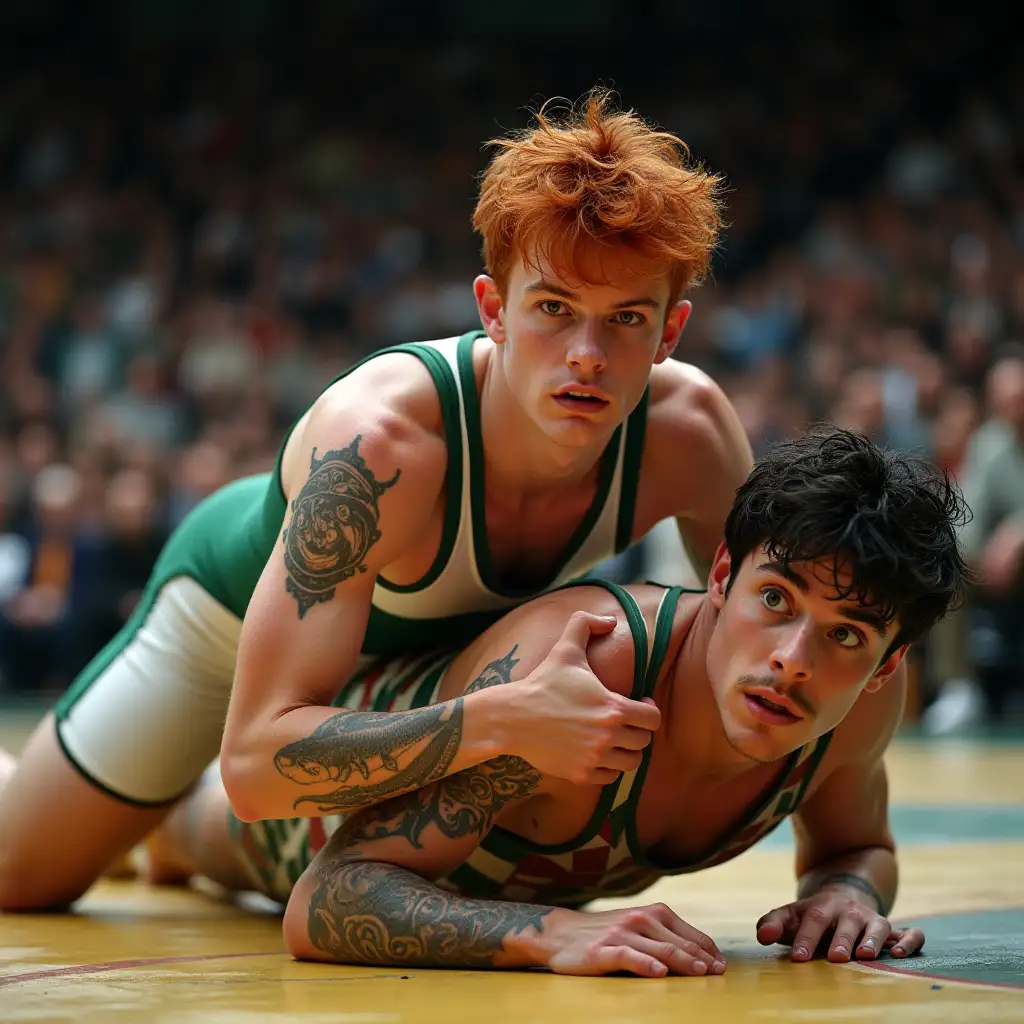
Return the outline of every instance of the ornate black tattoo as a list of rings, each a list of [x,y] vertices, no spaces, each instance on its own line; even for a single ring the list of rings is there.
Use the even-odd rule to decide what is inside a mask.
[[[474,680],[465,688],[464,695],[493,686],[511,682],[511,674],[519,659],[514,657],[518,647],[517,643],[505,656],[488,664]]]
[[[503,951],[506,938],[532,928],[539,929],[552,908],[506,902],[477,900],[451,895],[404,868],[357,858],[373,852],[360,849],[360,844],[400,836],[419,849],[424,831],[433,823],[447,838],[486,834],[504,804],[533,792],[541,775],[520,757],[502,756],[442,779],[428,788],[406,793],[350,818],[334,834],[320,855],[308,915],[308,933],[313,946],[334,961],[345,963],[464,967],[494,967],[495,957]],[[511,681],[517,646],[502,658],[490,663],[466,689],[466,693]]]
[[[361,842],[402,836],[415,848],[422,848],[421,837],[432,823],[448,838],[486,834],[504,805],[533,793],[542,777],[527,761],[515,756],[503,755],[441,779],[435,785],[398,796],[364,812],[347,823],[339,841],[350,847]],[[516,662],[516,645],[506,656],[488,664],[467,688],[466,693],[509,682]]]
[[[477,900],[450,895],[411,872],[388,864],[327,858],[317,875],[317,886],[309,902],[308,929],[312,945],[338,963],[446,967],[490,967],[503,948],[505,939],[531,928],[539,930],[552,908],[524,904]]]
[[[415,710],[390,713],[364,712],[342,712],[326,720],[309,736],[286,745],[275,754],[275,765],[281,774],[300,785],[313,785],[335,782],[342,784],[328,793],[300,796],[293,807],[312,802],[320,813],[333,813],[357,809],[409,790],[429,785],[446,774],[459,749],[462,733],[463,710],[461,697],[451,702]],[[425,741],[423,747],[403,766],[403,755]],[[365,783],[345,785],[356,772]],[[380,781],[370,781],[382,773],[386,773]]]
[[[878,913],[884,917],[888,915],[888,908],[885,900],[876,888],[869,882],[860,876],[850,873],[840,873],[831,874],[822,879],[816,887],[815,891],[819,891],[831,885],[841,885],[856,889],[869,896],[875,901]]]
[[[367,810],[352,821],[346,832],[345,839],[353,844],[399,836],[406,838],[412,847],[422,848],[421,837],[432,823],[448,838],[476,835],[481,837],[489,831],[496,817],[507,803],[527,796],[535,790],[541,775],[520,757],[502,756],[443,779],[429,789],[414,791]]]
[[[446,776],[461,744],[463,719],[463,697],[443,704],[394,713],[343,711],[319,725],[309,736],[284,746],[275,755],[275,766],[282,775],[301,785],[320,785],[336,781],[342,785],[328,793],[299,796],[293,807],[312,802],[321,814],[353,811],[410,791],[421,789]],[[511,673],[518,660],[514,656],[517,644],[502,658],[488,664],[464,692],[468,693],[511,681]],[[402,765],[403,755],[423,744],[409,762]],[[347,784],[355,773],[363,780]],[[510,763],[506,777],[517,773]],[[500,790],[510,783],[495,782]]]
[[[314,605],[334,598],[336,585],[368,568],[364,560],[370,548],[380,538],[378,498],[398,481],[401,469],[387,482],[379,483],[357,451],[362,435],[358,435],[347,448],[329,451],[319,460],[313,448],[309,477],[292,504],[292,520],[283,537],[285,565],[288,573],[286,590],[296,598],[300,620]]]

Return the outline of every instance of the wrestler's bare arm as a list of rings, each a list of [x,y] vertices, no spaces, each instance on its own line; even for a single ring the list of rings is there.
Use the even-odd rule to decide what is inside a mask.
[[[314,407],[296,444],[305,467],[284,476],[289,506],[278,541],[253,594],[243,626],[222,752],[222,777],[236,813],[245,820],[329,813],[358,807],[419,786],[501,752],[511,712],[499,712],[488,694],[392,715],[340,713],[330,705],[355,666],[361,647],[377,575],[419,538],[437,504],[446,468],[446,444],[415,390],[371,389],[356,378],[359,372],[329,391]]]
[[[924,934],[918,927],[900,928],[888,919],[895,898],[898,878],[895,846],[888,824],[888,791],[883,755],[902,714],[905,682],[899,670],[881,693],[864,693],[833,739],[838,756],[823,783],[796,812],[798,899],[768,912],[756,924],[757,937],[762,944],[780,943],[791,947],[793,961],[807,961],[822,951],[832,963],[874,959],[886,951],[897,957],[912,955],[924,945]]]
[[[236,814],[244,820],[320,815],[354,810],[420,787],[502,753],[524,755],[548,771],[564,764],[567,778],[602,782],[615,770],[638,729],[648,730],[643,747],[660,719],[654,707],[611,696],[589,672],[585,651],[591,634],[609,629],[592,617],[580,617],[563,638],[568,650],[547,676],[530,679],[513,691],[481,690],[429,707],[397,712],[340,711],[330,706],[359,657],[377,575],[418,541],[436,508],[447,467],[447,447],[420,394],[356,382],[351,387],[331,389],[314,408],[296,444],[307,465],[283,474],[289,505],[281,534],[254,592],[243,625],[221,759],[225,787]]]
[[[883,756],[900,722],[905,698],[906,676],[902,665],[879,692],[864,692],[838,730],[833,740],[836,765],[793,817],[797,845],[796,873],[799,880],[799,894],[802,898],[826,885],[843,883],[865,895],[870,889],[878,894],[881,907],[890,908],[895,900],[898,877],[894,841],[889,827],[887,778]]]
[[[825,888],[841,886],[868,898],[881,913],[887,913],[895,901],[898,879],[895,845],[888,823],[888,786],[884,762],[881,758],[859,760],[836,770],[798,813],[794,821],[797,843],[798,896],[804,898]]]
[[[504,755],[353,816],[327,843],[296,885],[284,917],[286,947],[297,958],[343,963],[447,967],[516,967],[543,966],[562,973],[601,974],[624,969],[646,976],[724,971],[724,959],[714,943],[662,905],[596,915],[542,905],[466,898],[441,889],[431,881],[466,860],[504,813],[531,800],[553,798],[545,791],[551,783],[523,759]],[[465,692],[510,681],[516,670],[517,645],[484,667]],[[604,665],[604,674],[617,679],[623,669]],[[540,654],[530,644],[525,657],[536,661]]]

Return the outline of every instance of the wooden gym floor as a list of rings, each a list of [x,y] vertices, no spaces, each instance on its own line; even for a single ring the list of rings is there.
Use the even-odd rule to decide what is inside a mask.
[[[753,938],[753,924],[762,913],[792,898],[791,834],[787,826],[738,860],[699,875],[664,881],[640,899],[663,900],[718,941],[730,960],[724,977],[652,980],[560,978],[548,974],[347,968],[295,963],[283,952],[275,908],[256,897],[231,904],[204,890],[152,890],[133,882],[101,882],[79,903],[73,916],[0,916],[0,1020],[92,1024],[144,1021],[148,1024],[230,1024],[299,1021],[309,1024],[427,1024],[485,1020],[489,1024],[562,1024],[577,1017],[591,1024],[650,1024],[687,1021],[741,1022],[930,1022],[983,1024],[1024,1020],[1024,743],[927,742],[903,739],[889,753],[894,828],[900,845],[902,883],[895,919],[922,923],[928,937],[923,955],[909,962],[882,961],[881,967],[790,963],[779,948],[764,949]],[[0,743],[16,750],[28,724],[0,711]],[[75,842],[55,830],[55,842]]]

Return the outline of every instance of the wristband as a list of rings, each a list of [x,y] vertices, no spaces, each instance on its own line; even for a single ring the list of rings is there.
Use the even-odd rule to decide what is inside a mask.
[[[885,901],[876,888],[863,877],[848,873],[835,873],[824,878],[817,888],[819,891],[829,885],[843,885],[857,889],[870,897],[875,901],[878,913],[883,917],[887,916],[887,909]]]

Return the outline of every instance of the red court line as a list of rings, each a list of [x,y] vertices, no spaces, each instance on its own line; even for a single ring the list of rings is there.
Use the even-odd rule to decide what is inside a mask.
[[[186,963],[235,958],[277,956],[288,955],[283,950],[246,953],[230,953],[168,957],[159,957],[103,962],[95,964],[70,966],[61,968],[51,968],[5,976],[0,976],[0,987],[38,980],[63,977],[72,977],[161,964]]]
[[[1015,990],[1024,988],[1024,983],[1004,982],[993,982],[981,980],[966,979],[945,975],[904,969],[895,965],[903,961],[893,959],[887,963],[876,960],[857,960],[857,965],[879,970],[905,978],[920,978],[935,981],[942,981],[952,984],[967,984],[1001,988],[1007,988]],[[1006,906],[948,912],[938,911],[920,915],[904,915],[908,921],[926,921],[931,918],[946,918],[988,912],[997,913],[1016,910],[1024,910],[1024,906],[1012,904]]]
[[[961,984],[978,985],[1016,990],[1024,989],[1024,983],[1020,983],[997,981],[987,981],[979,979],[956,977],[949,975],[902,969],[890,963],[884,963],[873,961],[858,961],[858,966],[868,967],[895,975],[905,979],[912,979],[917,978],[950,984]]]
[[[0,976],[0,987],[46,979],[64,977],[73,977],[147,966],[176,963],[189,963],[236,958],[277,956],[288,955],[283,950],[246,953],[230,953],[169,957],[158,957],[104,962],[88,965],[79,965],[60,968],[51,968],[11,975]],[[904,969],[878,961],[860,960],[855,965],[884,971],[905,978],[918,978],[955,984],[962,983],[1002,988],[1018,989],[1024,986],[1009,982],[991,982],[962,979],[954,977]],[[969,914],[977,911],[962,911],[951,914],[938,913],[922,915],[909,915],[915,920],[937,917],[954,916],[958,913]],[[1018,909],[1013,905],[995,910]]]

